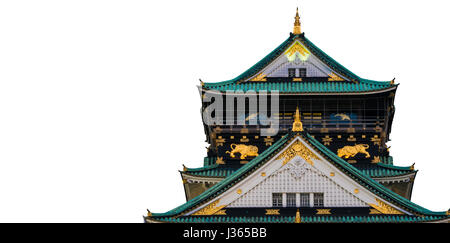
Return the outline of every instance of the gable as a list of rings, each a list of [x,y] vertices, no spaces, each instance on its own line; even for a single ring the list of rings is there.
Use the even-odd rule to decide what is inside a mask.
[[[227,208],[234,207],[264,207],[268,208],[272,207],[272,193],[293,193],[297,194],[323,193],[324,197],[324,207],[370,207],[368,205],[325,175],[325,174],[316,169],[299,156],[296,156],[292,161],[273,174],[227,206]]]
[[[271,206],[271,202],[266,199],[271,200],[271,194],[281,192],[320,192],[324,193],[324,207],[372,207],[383,213],[396,214],[402,214],[406,212],[386,202],[358,183],[337,168],[324,158],[320,153],[315,150],[298,135],[294,139],[266,163],[238,182],[209,202],[203,206],[191,211],[186,215],[196,215],[213,214],[224,208],[231,207],[266,207]]]
[[[285,78],[290,77],[290,70],[295,72],[294,76],[298,78],[301,76],[300,71],[302,69],[306,71],[306,77],[316,77],[329,78],[329,81],[343,81],[348,80],[335,72],[329,66],[324,63],[316,56],[303,44],[297,38],[290,46],[269,64],[253,76],[246,80],[249,81],[266,81],[267,78]],[[300,81],[300,79],[296,79],[295,81]]]

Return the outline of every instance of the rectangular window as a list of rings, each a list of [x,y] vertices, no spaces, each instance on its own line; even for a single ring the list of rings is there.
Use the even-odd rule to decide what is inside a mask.
[[[323,207],[324,205],[324,197],[323,193],[314,193],[314,207]]]
[[[273,207],[282,207],[282,194],[280,193],[273,193],[272,195],[273,203]]]
[[[299,71],[299,77],[306,77],[306,68],[300,68]]]
[[[300,196],[300,207],[310,207],[310,204],[309,193],[301,193]]]
[[[287,207],[296,207],[296,194],[294,193],[287,193],[286,204],[287,202]]]
[[[296,76],[296,72],[295,68],[289,68],[288,71],[288,77],[295,77]]]

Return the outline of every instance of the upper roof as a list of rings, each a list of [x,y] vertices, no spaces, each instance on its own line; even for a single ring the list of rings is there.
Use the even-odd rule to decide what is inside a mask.
[[[233,79],[226,81],[214,83],[201,83],[204,89],[221,91],[234,90],[240,90],[245,91],[252,90],[256,91],[265,90],[269,91],[276,90],[283,93],[356,93],[387,90],[388,89],[394,89],[397,85],[390,81],[379,82],[362,78],[352,72],[340,64],[316,46],[302,34],[291,34],[283,43],[257,63],[237,77]],[[290,65],[293,67],[306,67],[318,70],[313,73],[321,73],[304,79],[308,82],[298,80],[294,81],[288,78],[279,79],[280,69],[286,69]],[[287,77],[284,71],[284,77]]]
[[[289,132],[257,157],[252,160],[233,173],[198,196],[178,207],[165,213],[155,213],[150,216],[155,219],[165,217],[181,216],[201,206],[220,195],[239,182],[270,160],[291,142],[298,137],[304,141],[329,162],[364,188],[386,201],[408,212],[412,215],[427,216],[438,216],[442,218],[450,217],[444,212],[434,212],[424,208],[396,194],[350,164],[332,152],[306,132]]]

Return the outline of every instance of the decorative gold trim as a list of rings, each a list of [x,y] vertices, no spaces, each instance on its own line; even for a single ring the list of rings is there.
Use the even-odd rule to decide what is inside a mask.
[[[220,210],[213,214],[216,215],[226,215],[226,209],[222,209]]]
[[[267,81],[266,76],[266,74],[262,73],[258,74],[257,76],[250,80],[250,81],[259,82],[263,82]]]
[[[371,208],[370,209],[369,214],[383,214],[381,212],[375,209]]]
[[[222,131],[223,130],[219,127],[216,127],[212,130],[216,133],[221,133]]]
[[[369,205],[377,210],[383,214],[404,214],[386,203],[377,198],[375,198],[377,204],[370,204],[369,202]]]
[[[294,122],[292,126],[292,131],[297,132],[303,131],[303,128],[300,115],[298,107],[296,108],[296,112],[294,116]]]
[[[347,128],[346,132],[347,130],[347,133],[355,133],[356,129],[355,131],[355,128],[351,127],[352,128]]]
[[[250,140],[245,136],[243,136],[240,140],[240,142],[249,142]]]
[[[324,145],[330,145],[330,143],[334,140],[330,137],[328,136],[330,135],[326,135],[323,139],[322,137],[322,141]]]
[[[356,141],[356,137],[355,139],[354,135],[350,135],[347,139],[347,141],[354,142]]]
[[[310,164],[312,165],[314,164],[312,160],[313,159],[314,159],[318,160],[319,158],[301,142],[297,140],[276,159],[283,159],[283,165],[287,164],[291,159],[298,155],[299,156],[301,157]]]
[[[218,157],[216,161],[216,164],[225,164],[224,159],[223,161],[223,157]]]
[[[332,209],[317,209],[317,213],[316,214],[324,215],[325,214],[331,214],[330,210]]]
[[[220,200],[219,198],[218,200],[217,200],[213,202],[196,212],[191,215],[212,215],[226,206],[227,205],[217,206],[219,204]]]
[[[230,154],[231,159],[232,158],[235,158],[235,153],[239,153],[241,154],[240,158],[241,160],[246,159],[247,156],[255,156],[255,157],[259,155],[258,152],[258,147],[254,146],[255,145],[236,144],[232,143],[234,144],[230,144],[231,151],[227,151],[224,153]],[[244,138],[246,138],[245,135]]]
[[[379,145],[380,147],[381,143],[381,138],[378,137],[378,135],[374,135],[371,139],[371,140],[374,144],[375,145]]]
[[[274,140],[275,139],[271,138],[271,136],[267,136],[269,137],[264,138],[265,145],[267,146],[271,146],[273,144]]]
[[[293,78],[292,81],[296,82],[300,82],[303,81],[302,78]]]
[[[374,156],[374,159],[370,162],[373,163],[377,163],[381,162],[380,156]]]
[[[241,134],[248,134],[249,132],[248,128],[242,128],[240,131]]]
[[[343,157],[346,159],[353,157],[360,153],[367,155],[364,157],[369,158],[370,158],[370,154],[365,150],[369,148],[369,145],[367,144],[356,144],[353,146],[348,146],[348,145],[338,149],[337,151],[337,155],[342,158]]]
[[[279,215],[280,213],[279,214],[279,209],[265,209],[266,211],[265,215]]]
[[[267,175],[265,174],[267,173],[263,172],[261,174],[262,177],[265,177]]]
[[[301,223],[301,219],[299,209],[297,209],[295,220],[295,223]]]
[[[334,172],[330,172],[330,176],[333,177],[335,176],[335,173]]]
[[[241,188],[240,190],[239,188],[236,192],[238,193],[236,194],[241,194],[242,192]]]
[[[329,129],[327,128],[321,128],[320,131],[320,133],[328,133],[329,131]]]
[[[243,161],[240,161],[240,164],[246,164],[250,161],[241,160]]]
[[[328,77],[329,75],[328,81],[345,81],[344,79],[340,77],[336,74],[332,72],[332,73],[329,74]]]
[[[357,194],[359,193],[359,189],[354,189],[354,193]]]
[[[225,140],[222,136],[218,136],[218,138],[216,140],[216,146],[224,146],[222,145],[226,142],[226,138]]]

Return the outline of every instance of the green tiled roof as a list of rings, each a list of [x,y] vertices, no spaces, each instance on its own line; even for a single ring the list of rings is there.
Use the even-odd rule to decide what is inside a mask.
[[[419,216],[397,215],[373,215],[369,216],[301,216],[301,223],[411,223],[430,222],[440,220],[446,218],[445,216],[427,216],[423,217]],[[171,217],[161,217],[156,220],[163,222],[182,223],[295,223],[295,216],[233,216],[235,217],[227,216],[192,216],[190,217],[179,217],[175,218]]]
[[[201,167],[199,168],[186,168],[186,169],[183,173],[191,175],[206,177],[227,177],[239,168],[234,168],[222,166],[218,165],[220,164],[216,164],[214,165]]]
[[[388,81],[380,82],[361,78],[340,64],[316,46],[302,34],[298,35],[291,34],[283,43],[257,63],[240,75],[233,79],[226,81],[214,83],[204,83],[204,89],[223,91],[232,90],[237,90],[246,91],[250,90],[257,91],[272,91],[277,90],[284,93],[344,93],[365,92],[381,90],[396,86]],[[352,81],[338,82],[271,82],[267,81],[263,82],[242,82],[254,76],[284,52],[295,40],[299,40],[304,45],[316,56],[336,72]]]
[[[363,173],[370,177],[375,178],[389,177],[402,175],[414,173],[416,172],[415,170],[411,170],[410,167],[402,167],[384,164],[382,163],[376,163],[378,164],[373,164],[355,165],[353,165]]]
[[[251,90],[252,91],[258,92],[262,90],[267,91],[274,91],[276,90],[283,93],[345,93],[366,92],[386,89],[392,87],[392,85],[384,83],[379,84],[367,83],[331,82],[258,82],[245,82],[239,84],[233,83],[222,85],[212,85],[204,86],[208,89],[221,91],[238,90],[246,92]]]
[[[224,179],[193,199],[176,208],[165,213],[154,213],[152,217],[176,216],[182,214],[183,212],[191,210],[216,197],[231,187],[236,183],[244,178],[266,162],[280,150],[290,141],[296,136],[300,136],[313,147],[319,151],[333,164],[361,185],[380,197],[412,213],[427,216],[441,216],[448,217],[445,212],[434,212],[424,208],[396,194],[387,188],[383,186],[332,152],[306,132],[297,133],[289,132],[258,156]]]

